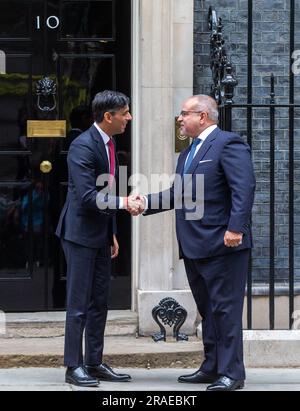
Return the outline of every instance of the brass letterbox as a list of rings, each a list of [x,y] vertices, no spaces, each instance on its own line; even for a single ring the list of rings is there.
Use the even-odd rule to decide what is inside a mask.
[[[66,120],[27,120],[27,138],[57,138],[66,137]]]

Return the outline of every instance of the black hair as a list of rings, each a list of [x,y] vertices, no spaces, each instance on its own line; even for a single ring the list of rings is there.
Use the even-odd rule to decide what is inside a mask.
[[[127,96],[120,92],[108,90],[106,90],[96,94],[94,98],[92,103],[92,107],[94,119],[97,123],[101,123],[103,120],[105,112],[114,112],[119,110],[123,108],[129,104],[130,100]]]

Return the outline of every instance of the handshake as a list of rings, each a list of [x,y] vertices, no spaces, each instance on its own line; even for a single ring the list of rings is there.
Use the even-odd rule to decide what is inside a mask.
[[[139,215],[144,212],[144,211],[146,207],[146,202],[145,197],[138,195],[130,195],[129,197],[125,197],[124,200],[124,207],[132,216],[136,216]]]

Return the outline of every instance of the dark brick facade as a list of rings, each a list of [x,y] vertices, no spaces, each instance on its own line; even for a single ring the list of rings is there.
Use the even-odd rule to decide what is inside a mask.
[[[275,78],[276,103],[289,103],[289,36],[290,0],[253,0],[253,103],[266,103],[270,101],[270,74],[274,72]],[[209,35],[207,21],[208,9],[210,5],[216,9],[218,17],[222,17],[226,42],[226,50],[233,64],[239,84],[236,89],[234,102],[238,104],[247,102],[247,56],[248,0],[195,0],[194,19],[194,92],[209,94],[211,82]],[[254,109],[253,115],[252,153],[257,182],[253,219],[254,246],[252,263],[254,279],[267,282],[269,273],[269,175],[270,166],[269,137],[269,109]],[[275,187],[276,192],[275,199],[275,265],[276,279],[281,282],[288,279],[288,244],[289,154],[288,113],[287,109],[277,108],[276,112],[275,161],[276,178]],[[300,280],[300,108],[295,112],[295,132],[294,136],[295,148],[294,186],[295,192],[295,245],[295,277]],[[246,109],[235,109],[233,115],[233,129],[246,138]],[[300,50],[300,1],[296,1],[295,22],[295,49]],[[295,103],[300,104],[300,74],[295,76]]]

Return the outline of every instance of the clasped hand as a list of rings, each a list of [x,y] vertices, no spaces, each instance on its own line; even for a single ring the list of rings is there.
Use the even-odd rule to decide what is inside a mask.
[[[133,216],[136,216],[142,213],[145,209],[145,198],[139,195],[132,195],[127,198],[127,206],[126,208],[129,213]]]

